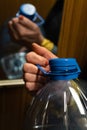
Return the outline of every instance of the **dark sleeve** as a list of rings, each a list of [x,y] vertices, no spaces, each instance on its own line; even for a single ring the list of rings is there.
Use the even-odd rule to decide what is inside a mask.
[[[64,0],[57,0],[55,4],[48,15],[45,22],[43,26],[44,28],[45,33],[45,37],[49,39],[53,42],[54,42],[55,45],[57,45],[58,40],[59,36],[61,23],[62,15],[63,6]]]

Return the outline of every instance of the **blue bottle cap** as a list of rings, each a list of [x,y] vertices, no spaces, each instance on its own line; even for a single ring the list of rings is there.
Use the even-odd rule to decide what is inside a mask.
[[[50,67],[51,66],[70,66],[75,65],[76,61],[76,59],[74,58],[53,58],[49,60]]]
[[[38,14],[34,5],[30,4],[26,3],[28,4],[22,4],[19,9],[19,10],[16,14],[17,18],[19,15],[22,15],[26,17],[37,24],[38,26],[42,26],[41,25],[45,23],[43,22],[45,22],[43,18]]]
[[[75,58],[56,58],[49,60],[49,61],[51,72],[51,74],[50,75],[53,80],[58,80],[56,79],[64,80],[68,80],[77,78],[80,72],[81,72],[79,67]]]
[[[46,75],[47,75],[53,80],[67,80],[76,79],[79,75],[81,71],[79,67],[75,58],[52,58],[54,59],[50,59],[49,62],[51,71],[49,72],[45,72],[45,70],[41,69],[43,68],[39,66],[38,68]]]
[[[22,15],[32,20],[33,20],[35,16],[36,10],[35,6],[31,4],[24,4],[20,6],[19,11],[16,15],[17,16]]]

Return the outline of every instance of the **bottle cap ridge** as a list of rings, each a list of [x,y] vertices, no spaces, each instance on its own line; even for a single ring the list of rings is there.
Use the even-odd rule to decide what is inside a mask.
[[[49,62],[51,71],[49,72],[44,72],[46,71],[40,68],[43,68],[39,66],[38,68],[46,75],[51,76],[49,77],[53,80],[67,80],[79,78],[78,77],[81,71],[79,67],[75,58],[52,58],[54,59],[50,59]]]

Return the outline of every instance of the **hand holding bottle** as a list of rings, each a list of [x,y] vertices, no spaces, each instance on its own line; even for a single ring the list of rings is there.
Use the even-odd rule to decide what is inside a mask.
[[[49,59],[58,57],[56,56],[45,48],[38,45],[34,43],[32,44],[33,48],[34,51],[27,54],[26,57],[27,63],[24,64],[24,70],[23,68],[24,72],[24,79],[26,86],[26,88],[30,91],[37,90],[41,88],[47,81],[48,80],[47,77],[43,76],[43,75],[38,69],[36,65],[37,64],[41,65],[46,71],[49,71],[50,70],[49,65]]]
[[[20,17],[11,18],[13,19],[9,21],[8,25],[10,34],[13,40],[20,43],[21,44],[22,44],[27,47],[30,48],[31,48],[32,43],[35,42],[39,44],[41,44],[43,42],[44,38],[40,30],[40,29],[37,24],[36,24],[27,18],[21,15],[18,16]]]

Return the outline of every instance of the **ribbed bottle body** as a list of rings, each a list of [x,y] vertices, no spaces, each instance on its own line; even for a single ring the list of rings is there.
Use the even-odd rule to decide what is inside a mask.
[[[81,97],[80,91],[81,93],[80,89],[77,84],[73,81],[63,80],[53,81],[51,80],[50,82],[45,85],[36,95],[32,101],[31,105],[28,110],[26,115],[25,126],[25,130],[62,130],[87,130],[87,114],[86,105],[86,101],[83,95]]]

